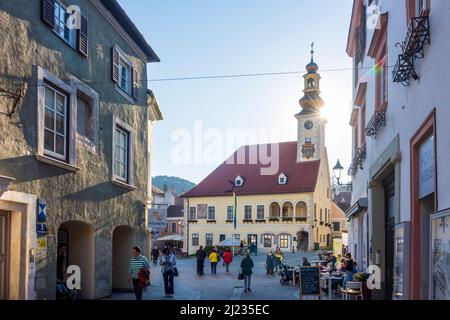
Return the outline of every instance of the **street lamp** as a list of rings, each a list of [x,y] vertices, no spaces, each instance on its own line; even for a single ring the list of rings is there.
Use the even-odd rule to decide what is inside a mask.
[[[339,159],[338,159],[336,164],[333,169],[334,174],[337,180],[337,184],[340,185],[340,180],[342,171],[344,168],[341,164]]]

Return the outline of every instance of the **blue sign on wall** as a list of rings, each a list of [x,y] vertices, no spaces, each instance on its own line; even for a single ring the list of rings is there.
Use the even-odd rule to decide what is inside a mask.
[[[48,231],[47,229],[46,218],[46,203],[44,199],[39,199],[38,206],[37,222],[36,227],[36,231],[38,235],[47,235]]]

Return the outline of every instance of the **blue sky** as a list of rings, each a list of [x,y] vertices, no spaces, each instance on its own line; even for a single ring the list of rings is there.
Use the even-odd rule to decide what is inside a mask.
[[[351,107],[351,59],[346,55],[345,50],[352,5],[352,0],[191,0],[119,0],[121,4],[161,59],[161,63],[149,64],[148,79],[213,75],[297,71],[303,70],[310,59],[310,43],[315,42],[315,60],[322,71],[322,96],[326,104],[323,114],[328,120],[326,142],[331,166],[339,158],[347,169],[351,159],[351,130],[348,124]],[[276,130],[280,134],[259,142],[296,141],[297,122],[294,115],[300,111],[298,100],[302,97],[303,83],[302,74],[276,76],[182,81],[150,82],[149,87],[156,95],[165,119],[155,125],[153,141],[152,175],[170,175],[179,176],[198,183],[229,155],[225,154],[217,163],[181,164],[172,161],[172,153],[177,141],[172,141],[172,134],[181,128],[193,133],[195,122],[200,120],[204,129],[215,129],[223,133],[228,129]],[[348,68],[348,71],[327,71],[325,70]]]

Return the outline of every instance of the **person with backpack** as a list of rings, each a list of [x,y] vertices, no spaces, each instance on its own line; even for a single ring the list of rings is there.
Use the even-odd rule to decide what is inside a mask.
[[[225,267],[227,274],[229,271],[229,267],[232,262],[233,259],[232,254],[230,248],[227,248],[223,255],[223,259]]]
[[[160,258],[160,263],[161,269],[163,276],[165,293],[166,297],[172,297],[174,293],[174,277],[177,272],[176,267],[176,260],[175,256],[168,248],[164,248],[162,256]]]
[[[220,260],[219,254],[218,253],[216,249],[215,247],[209,256],[209,258],[211,266],[211,274],[213,274],[215,275],[217,271],[217,265]]]
[[[144,286],[142,282],[142,271],[146,271],[144,273],[149,275],[150,264],[146,257],[141,255],[141,250],[138,246],[132,248],[132,258],[129,265],[129,273],[128,282],[132,281],[133,289],[137,300],[142,300],[142,290]]]

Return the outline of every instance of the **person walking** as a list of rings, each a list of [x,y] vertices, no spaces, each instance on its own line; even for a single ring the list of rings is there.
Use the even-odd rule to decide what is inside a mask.
[[[266,258],[266,276],[269,277],[273,277],[274,275],[274,263],[275,257],[274,259],[273,252],[271,251],[269,251]]]
[[[242,240],[240,241],[239,250],[239,255],[242,256],[243,254],[244,244]]]
[[[233,259],[232,254],[230,248],[227,248],[223,255],[223,259],[225,267],[227,274],[229,271],[229,267],[232,262]]]
[[[174,277],[175,273],[174,269],[176,265],[176,260],[175,256],[168,248],[164,248],[162,254],[160,258],[160,263],[161,269],[163,276],[165,293],[166,297],[172,297],[174,293]]]
[[[217,271],[217,265],[219,261],[219,255],[216,249],[214,248],[210,255],[209,254],[209,258],[211,266],[211,274],[213,274],[215,275]]]
[[[311,264],[306,257],[303,257],[302,260],[302,266],[305,267],[310,267],[311,265]]]
[[[153,266],[157,266],[158,262],[158,259],[160,254],[159,250],[158,250],[156,245],[155,245],[151,253],[152,260],[153,264]]]
[[[145,269],[150,270],[150,265],[148,259],[144,256],[141,255],[141,250],[138,246],[132,248],[132,258],[129,265],[129,273],[128,282],[132,281],[133,289],[135,295],[137,300],[142,300],[142,292],[143,286],[139,280],[139,274],[141,269]]]
[[[251,280],[252,270],[254,266],[253,260],[251,259],[249,250],[248,252],[247,250],[245,258],[241,261],[241,272],[244,277],[244,293],[251,292],[250,284],[251,286]]]
[[[207,254],[206,253],[203,249],[203,246],[199,246],[201,247],[196,251],[197,265],[197,275],[199,276],[203,276],[204,274],[204,262],[206,258]]]
[[[275,271],[278,271],[278,269],[281,269],[281,263],[284,258],[284,256],[280,248],[278,247],[276,247],[276,250],[274,254],[275,260]]]

